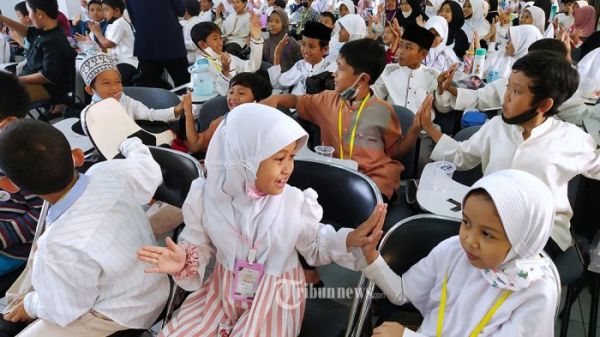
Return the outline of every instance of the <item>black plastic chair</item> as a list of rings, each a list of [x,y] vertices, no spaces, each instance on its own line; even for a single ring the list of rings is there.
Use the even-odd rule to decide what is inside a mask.
[[[428,255],[430,251],[442,241],[459,234],[460,222],[455,219],[431,214],[420,214],[405,219],[397,223],[386,232],[379,245],[379,251],[394,272],[401,275],[417,262]],[[361,336],[366,324],[372,321],[370,308],[375,287],[374,283],[365,279],[365,283],[358,286],[362,288],[366,286],[366,291],[363,299],[355,298],[354,308],[361,309],[351,313],[351,318],[345,336]],[[411,305],[395,306],[386,300],[383,301],[385,309],[415,311],[417,310]],[[370,335],[371,331],[366,331],[366,335]],[[354,320],[358,313],[358,318]]]
[[[318,202],[323,208],[324,216],[323,223],[329,223],[337,229],[343,227],[356,227],[368,218],[377,204],[382,202],[381,194],[371,179],[359,172],[338,165],[303,159],[295,161],[295,169],[288,183],[301,189],[312,188],[318,193]],[[311,337],[315,336],[336,337],[347,327],[346,323],[350,310],[347,306],[330,299],[307,299],[306,309],[300,336]]]
[[[471,186],[478,180],[483,176],[482,166],[480,164],[475,167],[469,170],[463,171],[455,171],[453,175],[453,180],[457,181],[466,186]],[[461,130],[455,135],[454,139],[459,142],[467,140],[481,128],[481,126],[471,126],[473,127],[468,127]]]
[[[168,90],[160,88],[144,87],[124,87],[123,92],[129,97],[141,102],[148,107],[152,109],[164,109],[176,106],[180,103],[179,97],[174,93]],[[160,121],[135,120],[139,126],[147,131],[155,133],[165,131],[171,128],[167,123]]]
[[[227,98],[224,96],[217,96],[205,102],[201,107],[197,122],[197,130],[199,133],[205,131],[209,126],[212,121],[225,114],[230,111],[227,104]]]

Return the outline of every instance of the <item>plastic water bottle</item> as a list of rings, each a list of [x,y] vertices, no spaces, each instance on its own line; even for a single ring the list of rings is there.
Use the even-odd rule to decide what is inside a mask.
[[[471,75],[479,77],[481,79],[483,79],[484,65],[486,54],[486,49],[482,48],[478,48],[475,53]]]
[[[554,0],[551,6],[551,9],[548,22],[552,23],[558,12],[559,7],[557,2],[555,1]]]
[[[197,101],[202,99],[202,98],[210,95],[214,93],[215,87],[215,81],[213,73],[210,70],[210,65],[209,60],[203,57],[199,57],[194,64],[188,69],[191,75],[191,79],[193,88],[193,100]]]

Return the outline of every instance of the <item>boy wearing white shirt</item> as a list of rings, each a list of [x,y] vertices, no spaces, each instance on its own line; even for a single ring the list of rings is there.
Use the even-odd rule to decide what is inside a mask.
[[[220,28],[214,23],[210,22],[202,22],[193,27],[190,34],[193,42],[198,46],[200,55],[208,59],[211,66],[211,71],[215,74],[216,80],[216,90],[221,96],[226,96],[229,89],[229,81],[237,74],[243,72],[256,72],[261,67],[264,40],[262,37],[261,25],[258,17],[254,16],[251,21],[250,34],[250,55],[248,60],[243,60],[236,56],[223,51],[223,40]]]
[[[6,321],[31,323],[18,335],[24,337],[43,336],[97,337],[110,335],[114,332],[131,328],[146,329],[152,325],[164,307],[169,293],[169,282],[167,278],[143,273],[145,265],[136,261],[135,250],[141,244],[156,244],[149,222],[141,205],[149,203],[162,180],[161,171],[147,147],[137,138],[127,139],[119,148],[126,159],[108,161],[94,165],[85,175],[75,173],[75,167],[83,164],[83,152],[79,149],[72,150],[63,134],[49,124],[37,120],[25,119],[12,122],[0,135],[0,167],[7,175],[0,180],[2,188],[14,191],[22,189],[36,194],[51,204],[43,231],[37,241],[37,250],[33,259],[31,275],[32,290],[12,303],[13,307],[3,316]]]
[[[416,25],[412,25],[405,28],[399,47],[398,64],[388,64],[383,73],[375,83],[372,88],[376,96],[393,104],[405,107],[416,113],[420,105],[424,101],[428,94],[434,91],[437,83],[438,71],[422,64],[424,59],[426,58],[435,38],[434,34],[422,27]]]
[[[292,88],[291,94],[298,95],[303,95],[307,93],[307,78],[319,75],[325,72],[334,73],[337,69],[337,63],[325,57],[328,53],[332,30],[319,22],[307,21],[302,32],[301,50],[304,59],[295,63],[294,66],[282,74],[279,62],[284,48],[286,48],[288,37],[284,37],[279,43],[275,50],[274,65],[268,69],[269,76],[271,83],[274,88]],[[331,90],[333,88],[323,88],[323,90],[327,89]],[[317,91],[309,92],[315,94]]]
[[[194,43],[191,38],[191,31],[194,26],[203,20],[199,17],[200,9],[200,3],[196,0],[185,0],[186,11],[183,18],[180,22],[181,26],[182,24],[185,46],[186,46],[188,63],[193,64],[197,56],[198,47]]]
[[[438,80],[438,86],[435,97],[435,106],[437,111],[444,111],[457,110],[461,111],[471,108],[476,108],[481,111],[492,109],[500,108],[505,94],[508,83],[508,78],[501,78],[488,84],[482,88],[475,90],[455,87],[452,80],[456,68],[455,66],[439,74]],[[558,107],[558,111],[556,117],[566,122],[572,123],[578,126],[582,126],[583,118],[589,114],[590,107],[587,106],[580,95],[574,95]],[[533,43],[528,49],[529,53],[535,50],[558,53],[570,62],[570,54],[561,40],[551,39],[542,39]]]
[[[246,10],[247,4],[247,0],[233,0],[233,6],[234,12],[227,16],[225,20],[222,19],[222,12],[223,6],[217,7],[217,13],[215,23],[221,28],[225,45],[222,50],[239,57],[241,53],[246,46],[248,37],[250,34],[250,20],[251,16],[250,12]]]
[[[597,149],[597,145],[591,136],[573,125],[550,117],[557,113],[557,108],[576,91],[579,79],[577,72],[566,59],[558,54],[541,51],[534,51],[516,61],[513,65],[506,92],[504,95],[502,116],[494,117],[469,139],[460,143],[434,129],[427,115],[431,108],[431,99],[426,101],[421,123],[424,129],[437,144],[431,155],[432,160],[448,160],[454,162],[459,170],[468,170],[481,163],[484,175],[510,168],[526,171],[540,178],[552,191],[555,204],[555,220],[550,241],[546,247],[548,253],[555,256],[573,244],[569,229],[572,212],[567,194],[568,183],[571,179],[580,174],[593,179],[600,179],[600,154]]]
[[[117,59],[118,66],[125,86],[131,86],[133,83],[133,77],[137,71],[138,63],[138,59],[133,55],[135,38],[130,24],[122,17],[125,9],[125,5],[122,0],[103,0],[102,4],[105,19],[108,23],[105,34],[103,34],[98,24],[90,23],[90,29],[97,39],[101,48]]]
[[[167,122],[177,120],[183,111],[183,103],[171,108],[161,109],[150,109],[142,103],[129,97],[123,93],[123,86],[121,82],[121,75],[113,58],[109,55],[103,53],[99,53],[85,58],[80,68],[81,75],[86,85],[85,89],[88,94],[92,96],[92,104],[101,100],[111,97],[117,99],[130,117],[135,120],[143,120]]]

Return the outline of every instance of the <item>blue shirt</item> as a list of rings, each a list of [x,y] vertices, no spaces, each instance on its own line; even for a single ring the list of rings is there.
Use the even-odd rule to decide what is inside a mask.
[[[47,226],[54,222],[76,202],[81,196],[85,191],[87,187],[89,182],[89,178],[83,174],[79,174],[76,182],[73,186],[58,202],[54,204],[48,209],[48,213],[46,217],[46,224]]]

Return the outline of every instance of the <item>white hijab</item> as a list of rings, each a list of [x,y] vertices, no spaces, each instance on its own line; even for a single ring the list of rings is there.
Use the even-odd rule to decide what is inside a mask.
[[[347,7],[349,12],[348,14],[356,14],[356,9],[354,3],[353,4],[352,0],[341,0],[336,6],[339,10],[339,8],[342,4],[346,6]]]
[[[491,197],[498,213],[508,239],[512,246],[503,263],[496,270],[483,269],[482,274],[492,286],[515,291],[526,289],[533,282],[547,275],[553,275],[550,267],[551,261],[540,256],[550,236],[554,221],[554,211],[552,194],[548,187],[538,178],[523,171],[511,169],[499,171],[484,177],[478,181],[471,187],[471,191],[475,189],[484,189]]]
[[[444,1],[445,0],[428,0],[432,5],[433,9],[433,13],[432,17],[438,15],[438,13]]]
[[[575,2],[579,5],[580,8],[584,7],[589,6],[589,3],[587,1],[583,0],[580,0]]]
[[[514,56],[507,55],[505,48],[495,54],[486,61],[485,68],[485,75],[490,70],[495,70],[499,72],[499,77],[509,78],[511,72],[512,66],[514,62],[527,54],[529,46],[538,40],[542,38],[542,35],[536,27],[532,25],[520,25],[518,26],[514,26],[509,29],[510,35],[510,40],[514,48],[515,52]]]
[[[258,248],[257,261],[263,264],[271,245],[268,233],[272,224],[283,221],[285,216],[281,209],[287,188],[279,195],[269,195],[258,197],[249,192],[256,191],[255,185],[257,171],[260,163],[297,139],[296,149],[300,149],[305,145],[308,137],[305,131],[291,118],[273,108],[261,104],[249,103],[237,107],[227,114],[217,129],[211,141],[205,160],[207,175],[204,191],[204,212],[202,220],[206,228],[211,234],[212,242],[217,249],[217,259],[229,270],[233,269],[236,258],[246,259],[250,248],[248,244],[239,239],[236,233],[251,240],[258,240],[262,243]]]
[[[350,37],[350,41],[361,39],[367,37],[367,27],[364,20],[360,15],[354,14],[349,14],[336,21],[342,27],[349,33]]]
[[[453,49],[446,45],[447,41],[449,28],[446,19],[440,16],[433,16],[426,22],[425,27],[427,29],[434,29],[437,33],[442,38],[442,42],[435,48],[431,47],[425,60],[425,64],[431,67],[435,67],[434,63],[442,53],[446,54],[448,58],[452,59],[453,62],[459,62],[458,58],[454,52]],[[446,70],[444,69],[440,69],[441,71]]]
[[[490,30],[490,24],[485,18],[485,9],[484,4],[485,0],[470,0],[471,5],[472,9],[472,15],[469,19],[465,19],[465,22],[462,28],[465,32],[467,36],[469,42],[472,42],[474,33],[477,32],[480,39],[484,37]]]
[[[536,6],[530,6],[524,9],[523,8],[523,12],[527,10],[529,12],[533,19],[533,23],[532,24],[538,28],[543,35],[545,32],[545,22],[546,20],[544,11],[540,8]]]

